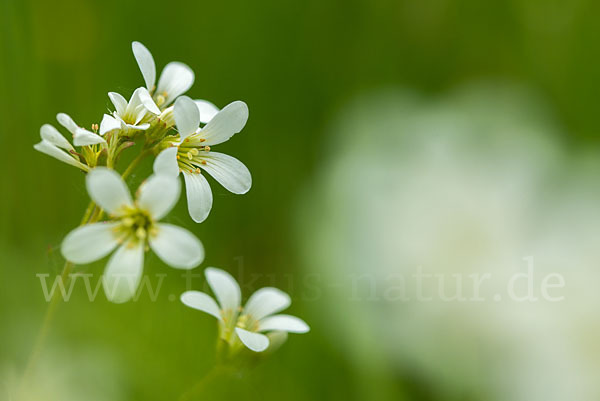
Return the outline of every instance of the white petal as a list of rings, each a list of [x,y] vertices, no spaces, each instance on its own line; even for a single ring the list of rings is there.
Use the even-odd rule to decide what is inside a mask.
[[[64,113],[58,113],[56,117],[59,123],[73,134],[75,134],[75,131],[79,128],[78,126],[73,120],[70,116]]]
[[[204,249],[201,243],[192,233],[185,229],[171,224],[160,223],[156,225],[158,231],[155,236],[151,236],[149,240],[150,246],[163,262],[172,267],[184,269],[191,269],[199,265],[204,260]]]
[[[41,138],[63,149],[70,150],[74,148],[65,137],[59,133],[59,131],[53,126],[49,124],[44,124],[40,129],[40,134]]]
[[[174,177],[177,177],[179,173],[179,169],[176,157],[177,155],[177,147],[171,147],[162,151],[156,158],[153,165],[153,170],[155,174],[163,174]]]
[[[138,95],[139,100],[144,106],[147,110],[156,115],[159,115],[161,112],[159,108],[156,104],[146,88],[138,88],[136,91],[137,97]]]
[[[151,124],[147,123],[143,123],[145,124],[133,125],[129,124],[125,124],[125,127],[130,130],[145,130],[149,128]]]
[[[200,122],[200,113],[194,101],[186,96],[181,96],[175,101],[174,108],[174,117],[176,125],[182,141],[188,136],[193,133],[198,129]]]
[[[305,333],[310,330],[309,326],[302,320],[296,317],[288,315],[281,314],[267,317],[260,321],[258,331],[282,331],[294,333]]]
[[[134,41],[132,44],[132,50],[138,65],[143,76],[148,90],[152,90],[154,86],[156,78],[156,70],[155,63],[153,59],[152,55],[148,49],[142,44],[140,42]]]
[[[222,185],[228,190],[236,194],[245,194],[251,188],[252,182],[252,178],[250,172],[244,164],[235,158],[225,154],[216,152],[207,152],[201,151],[197,157],[203,160],[207,163],[199,163],[198,166],[206,171]]]
[[[102,258],[112,251],[118,244],[117,236],[114,233],[114,229],[120,224],[115,222],[101,222],[92,224],[81,226],[71,231],[64,239],[61,246],[61,251],[63,255],[67,260],[77,264],[82,264],[89,263]]]
[[[116,112],[119,116],[123,116],[125,113],[128,103],[126,99],[121,95],[119,93],[113,92],[109,92],[108,95],[116,110]]]
[[[191,217],[196,223],[200,223],[207,218],[212,206],[212,193],[209,185],[206,179],[200,174],[190,173],[184,172],[183,176],[184,176],[186,187],[186,191],[188,206],[188,210]]]
[[[144,100],[148,101],[147,100],[144,95],[149,92],[144,87],[136,88],[129,100],[125,113],[129,119],[134,118],[136,125],[145,116],[147,109],[144,105]]]
[[[86,130],[82,128],[78,128],[75,132],[73,142],[75,146],[82,146],[93,145],[101,143],[106,143],[106,140],[100,136],[90,131]]]
[[[200,121],[205,124],[209,122],[219,111],[218,107],[214,105],[214,104],[210,102],[205,100],[198,99],[194,101],[199,110],[200,114]]]
[[[121,128],[121,122],[115,118],[107,114],[104,114],[103,118],[100,124],[99,133],[103,136],[108,133],[115,130],[120,130]]]
[[[141,241],[132,247],[128,242],[121,246],[111,257],[104,272],[103,279],[103,285],[106,296],[111,301],[117,303],[122,303],[128,301],[135,293],[140,281],[143,272],[144,250],[143,242]]]
[[[118,174],[113,170],[108,169],[104,167],[97,167],[90,171],[87,176],[86,183],[87,189],[90,196],[97,204],[111,214],[116,215],[122,214],[124,207],[132,206],[132,202],[130,193],[125,183]]]
[[[274,287],[266,287],[258,290],[252,294],[246,303],[244,310],[244,314],[250,314],[255,320],[260,320],[269,315],[276,313],[285,309],[291,304],[291,300],[288,294]]]
[[[202,292],[196,291],[187,291],[182,294],[180,298],[183,304],[189,307],[202,311],[211,315],[215,317],[220,320],[222,320],[219,307],[213,298],[206,294]]]
[[[268,337],[262,334],[248,331],[240,328],[235,328],[236,332],[239,338],[243,344],[251,350],[255,352],[261,352],[268,348],[269,344],[269,340]]]
[[[55,145],[51,143],[46,140],[41,141],[33,146],[36,150],[46,154],[59,160],[70,165],[80,168],[84,171],[88,171],[88,167],[74,158],[63,150],[59,148]]]
[[[243,129],[248,119],[248,107],[243,101],[235,101],[226,106],[212,118],[202,130],[202,137],[206,140],[205,144],[211,146],[224,142]]]
[[[220,269],[212,267],[210,267],[205,270],[205,275],[210,286],[213,291],[214,292],[222,310],[236,310],[239,308],[241,299],[241,293],[239,285],[233,277],[228,273]]]
[[[192,85],[194,81],[194,72],[186,65],[179,62],[171,62],[165,66],[161,74],[155,94],[154,96],[161,95],[165,97],[165,102],[160,106],[165,107],[168,105],[180,95],[186,92]]]
[[[159,220],[165,216],[176,204],[180,195],[180,181],[175,177],[162,174],[160,175],[153,175],[140,186],[138,198],[137,201],[140,208],[147,210],[154,220]]]

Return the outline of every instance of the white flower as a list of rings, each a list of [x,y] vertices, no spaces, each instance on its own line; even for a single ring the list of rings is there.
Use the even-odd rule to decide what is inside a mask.
[[[72,153],[74,150],[73,146],[60,134],[56,128],[49,124],[44,124],[40,130],[40,135],[42,139],[40,142],[34,145],[34,149],[51,156],[63,162],[79,168],[84,171],[88,171],[88,167],[80,161],[78,156]]]
[[[206,179],[201,174],[201,168],[207,172],[229,191],[236,194],[244,194],[250,189],[252,182],[251,174],[244,164],[229,155],[210,151],[210,146],[219,144],[226,141],[234,135],[242,130],[248,118],[248,109],[246,104],[241,101],[232,102],[214,115],[203,128],[199,128],[201,117],[199,110],[207,104],[198,105],[203,101],[194,101],[184,95],[177,99],[174,108],[174,119],[180,135],[179,140],[171,143],[171,147],[161,152],[154,161],[154,172],[158,174],[165,174],[175,176],[182,172],[185,179],[189,213],[194,221],[201,222],[206,219],[212,206],[212,195],[210,187]]]
[[[145,81],[147,90],[153,94],[154,101],[161,109],[165,108],[175,100],[180,95],[186,92],[192,85],[194,81],[194,72],[186,65],[179,62],[171,62],[166,65],[161,74],[157,87],[155,87],[156,75],[156,68],[154,60],[149,50],[140,42],[134,41],[132,44],[132,50]]]
[[[108,299],[114,302],[125,302],[133,296],[140,281],[143,268],[144,253],[148,245],[159,257],[163,262],[175,268],[190,269],[198,265],[204,259],[204,250],[199,240],[187,230],[174,225],[156,222],[168,213],[177,202],[180,192],[180,184],[178,180],[165,176],[152,176],[139,187],[137,199],[134,203],[125,183],[115,171],[99,166],[88,173],[86,183],[90,197],[113,217],[110,221],[84,225],[70,232],[64,240],[61,249],[66,260],[79,264],[89,263],[102,258],[118,247],[108,262],[103,278],[104,289]]]
[[[72,133],[73,137],[73,144],[76,146],[85,146],[99,144],[106,144],[106,140],[99,135],[78,126],[73,120],[70,116],[64,113],[59,113],[56,117],[58,122],[64,127]]]
[[[73,146],[55,127],[49,124],[44,124],[40,130],[41,142],[34,145],[34,149],[51,156],[61,161],[76,167],[84,171],[88,171],[89,167],[81,161]],[[71,117],[64,113],[58,113],[57,118],[59,123],[72,133],[73,137],[73,142],[75,146],[81,146],[106,145],[105,139],[94,133],[78,126]]]
[[[108,95],[112,102],[115,108],[112,116],[105,114],[100,125],[100,134],[103,135],[114,130],[120,129],[125,135],[148,129],[151,125],[147,122],[161,113],[158,107],[157,107],[148,91],[144,88],[137,88],[132,95],[129,102],[121,95],[115,92],[109,92]]]
[[[252,351],[259,352],[264,351],[269,345],[270,341],[265,332],[307,333],[311,328],[302,320],[293,316],[282,314],[274,314],[287,308],[291,303],[290,297],[279,289],[268,287],[260,289],[250,296],[243,310],[241,306],[241,293],[239,285],[231,275],[221,269],[210,267],[205,270],[206,278],[217,299],[218,303],[211,297],[203,292],[195,291],[186,291],[181,296],[181,300],[185,305],[212,315],[219,320],[220,336],[225,341],[234,349],[240,344],[237,339]]]

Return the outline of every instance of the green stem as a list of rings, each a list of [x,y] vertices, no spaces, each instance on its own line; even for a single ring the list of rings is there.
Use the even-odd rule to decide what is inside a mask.
[[[138,165],[142,160],[150,154],[151,154],[153,150],[152,148],[149,148],[144,150],[133,160],[125,171],[122,175],[122,178],[125,179]]]
[[[95,206],[95,202],[94,201],[90,201],[82,219],[80,223],[80,226],[86,224],[90,218]]]
[[[58,306],[61,294],[61,291],[55,291],[52,295],[45,313],[40,331],[36,339],[31,353],[28,359],[21,382],[18,394],[20,398],[25,385],[35,366],[43,348],[50,327]],[[92,200],[87,207],[80,223],[80,226],[96,222],[102,218],[103,214],[103,209],[96,205]],[[134,170],[143,159],[153,152],[153,148],[146,148],[134,159],[122,175],[123,180]],[[75,265],[67,260],[59,277],[65,289],[68,282],[70,273]]]
[[[91,213],[91,215],[88,221],[88,223],[96,222],[99,221],[102,217],[103,213],[103,209],[98,206],[95,206],[94,210],[93,208],[93,213]]]
[[[47,308],[40,331],[37,337],[33,348],[25,369],[23,377],[23,383],[26,382],[33,368],[38,360],[55,313],[60,299],[61,291],[55,291],[52,296]],[[60,276],[61,281],[65,287],[70,273],[75,264],[70,262],[66,262]]]
[[[25,368],[18,394],[20,396],[38,360],[46,340],[47,335],[59,304],[61,291],[54,291],[50,300],[44,316],[42,325],[34,343],[33,347]],[[79,225],[82,226],[94,222],[98,220],[95,211],[99,210],[94,201],[90,202]],[[67,260],[60,274],[60,281],[65,289],[69,279],[70,273],[75,265]]]
[[[193,400],[195,396],[199,395],[206,386],[222,373],[223,373],[227,370],[224,365],[215,365],[203,378],[179,397],[178,401],[188,401]]]

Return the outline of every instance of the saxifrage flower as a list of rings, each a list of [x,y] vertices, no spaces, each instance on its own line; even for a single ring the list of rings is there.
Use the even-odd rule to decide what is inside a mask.
[[[153,175],[139,187],[137,199],[133,201],[125,183],[115,171],[99,166],[89,172],[86,181],[87,188],[91,198],[101,207],[110,214],[111,220],[81,226],[70,232],[64,240],[61,249],[64,257],[73,263],[82,264],[93,262],[104,257],[118,247],[109,260],[103,276],[103,286],[108,299],[118,303],[127,301],[134,295],[142,275],[145,251],[150,247],[164,263],[176,268],[191,269],[201,263],[204,257],[204,250],[200,241],[187,230],[171,224],[157,222],[171,210],[178,200],[180,192],[180,182],[172,177]]]
[[[218,301],[203,292],[195,291],[186,291],[181,296],[181,300],[185,305],[204,312],[216,317],[219,321],[220,338],[229,344],[234,349],[240,346],[240,342],[252,351],[259,352],[266,350],[269,346],[269,337],[263,333],[275,332],[305,333],[310,330],[309,326],[302,320],[296,317],[284,314],[275,314],[287,308],[291,303],[291,299],[284,291],[271,287],[266,287],[258,290],[251,295],[243,308],[241,306],[241,293],[239,285],[231,275],[221,269],[210,267],[205,270],[206,278]]]
[[[204,127],[200,128],[201,118],[200,110],[207,105],[181,95],[176,101],[174,107],[174,119],[179,133],[179,137],[174,136],[166,139],[164,144],[168,147],[158,155],[154,163],[154,173],[175,176],[182,172],[185,180],[189,214],[195,222],[201,222],[207,218],[212,206],[212,193],[208,182],[201,173],[202,169],[214,178],[229,191],[236,194],[244,194],[250,190],[252,183],[252,177],[247,167],[241,162],[235,158],[225,154],[211,151],[211,146],[223,143],[242,130],[248,118],[248,107],[243,101],[232,102],[214,115]]]

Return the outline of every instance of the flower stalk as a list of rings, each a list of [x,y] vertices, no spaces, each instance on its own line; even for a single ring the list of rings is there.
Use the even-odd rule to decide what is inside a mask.
[[[24,373],[21,382],[21,388],[26,383],[32,372],[43,349],[45,342],[47,336],[58,307],[61,295],[60,291],[55,291],[52,295],[45,312],[40,329],[29,357],[26,363]],[[92,199],[87,206],[79,225],[80,227],[97,222],[102,218],[104,211]],[[70,275],[75,265],[75,264],[67,260],[64,265],[59,277],[60,282],[65,289],[70,279]],[[139,154],[130,164],[123,174],[123,178],[127,177],[139,164],[145,157],[152,153],[152,149],[147,149]]]

